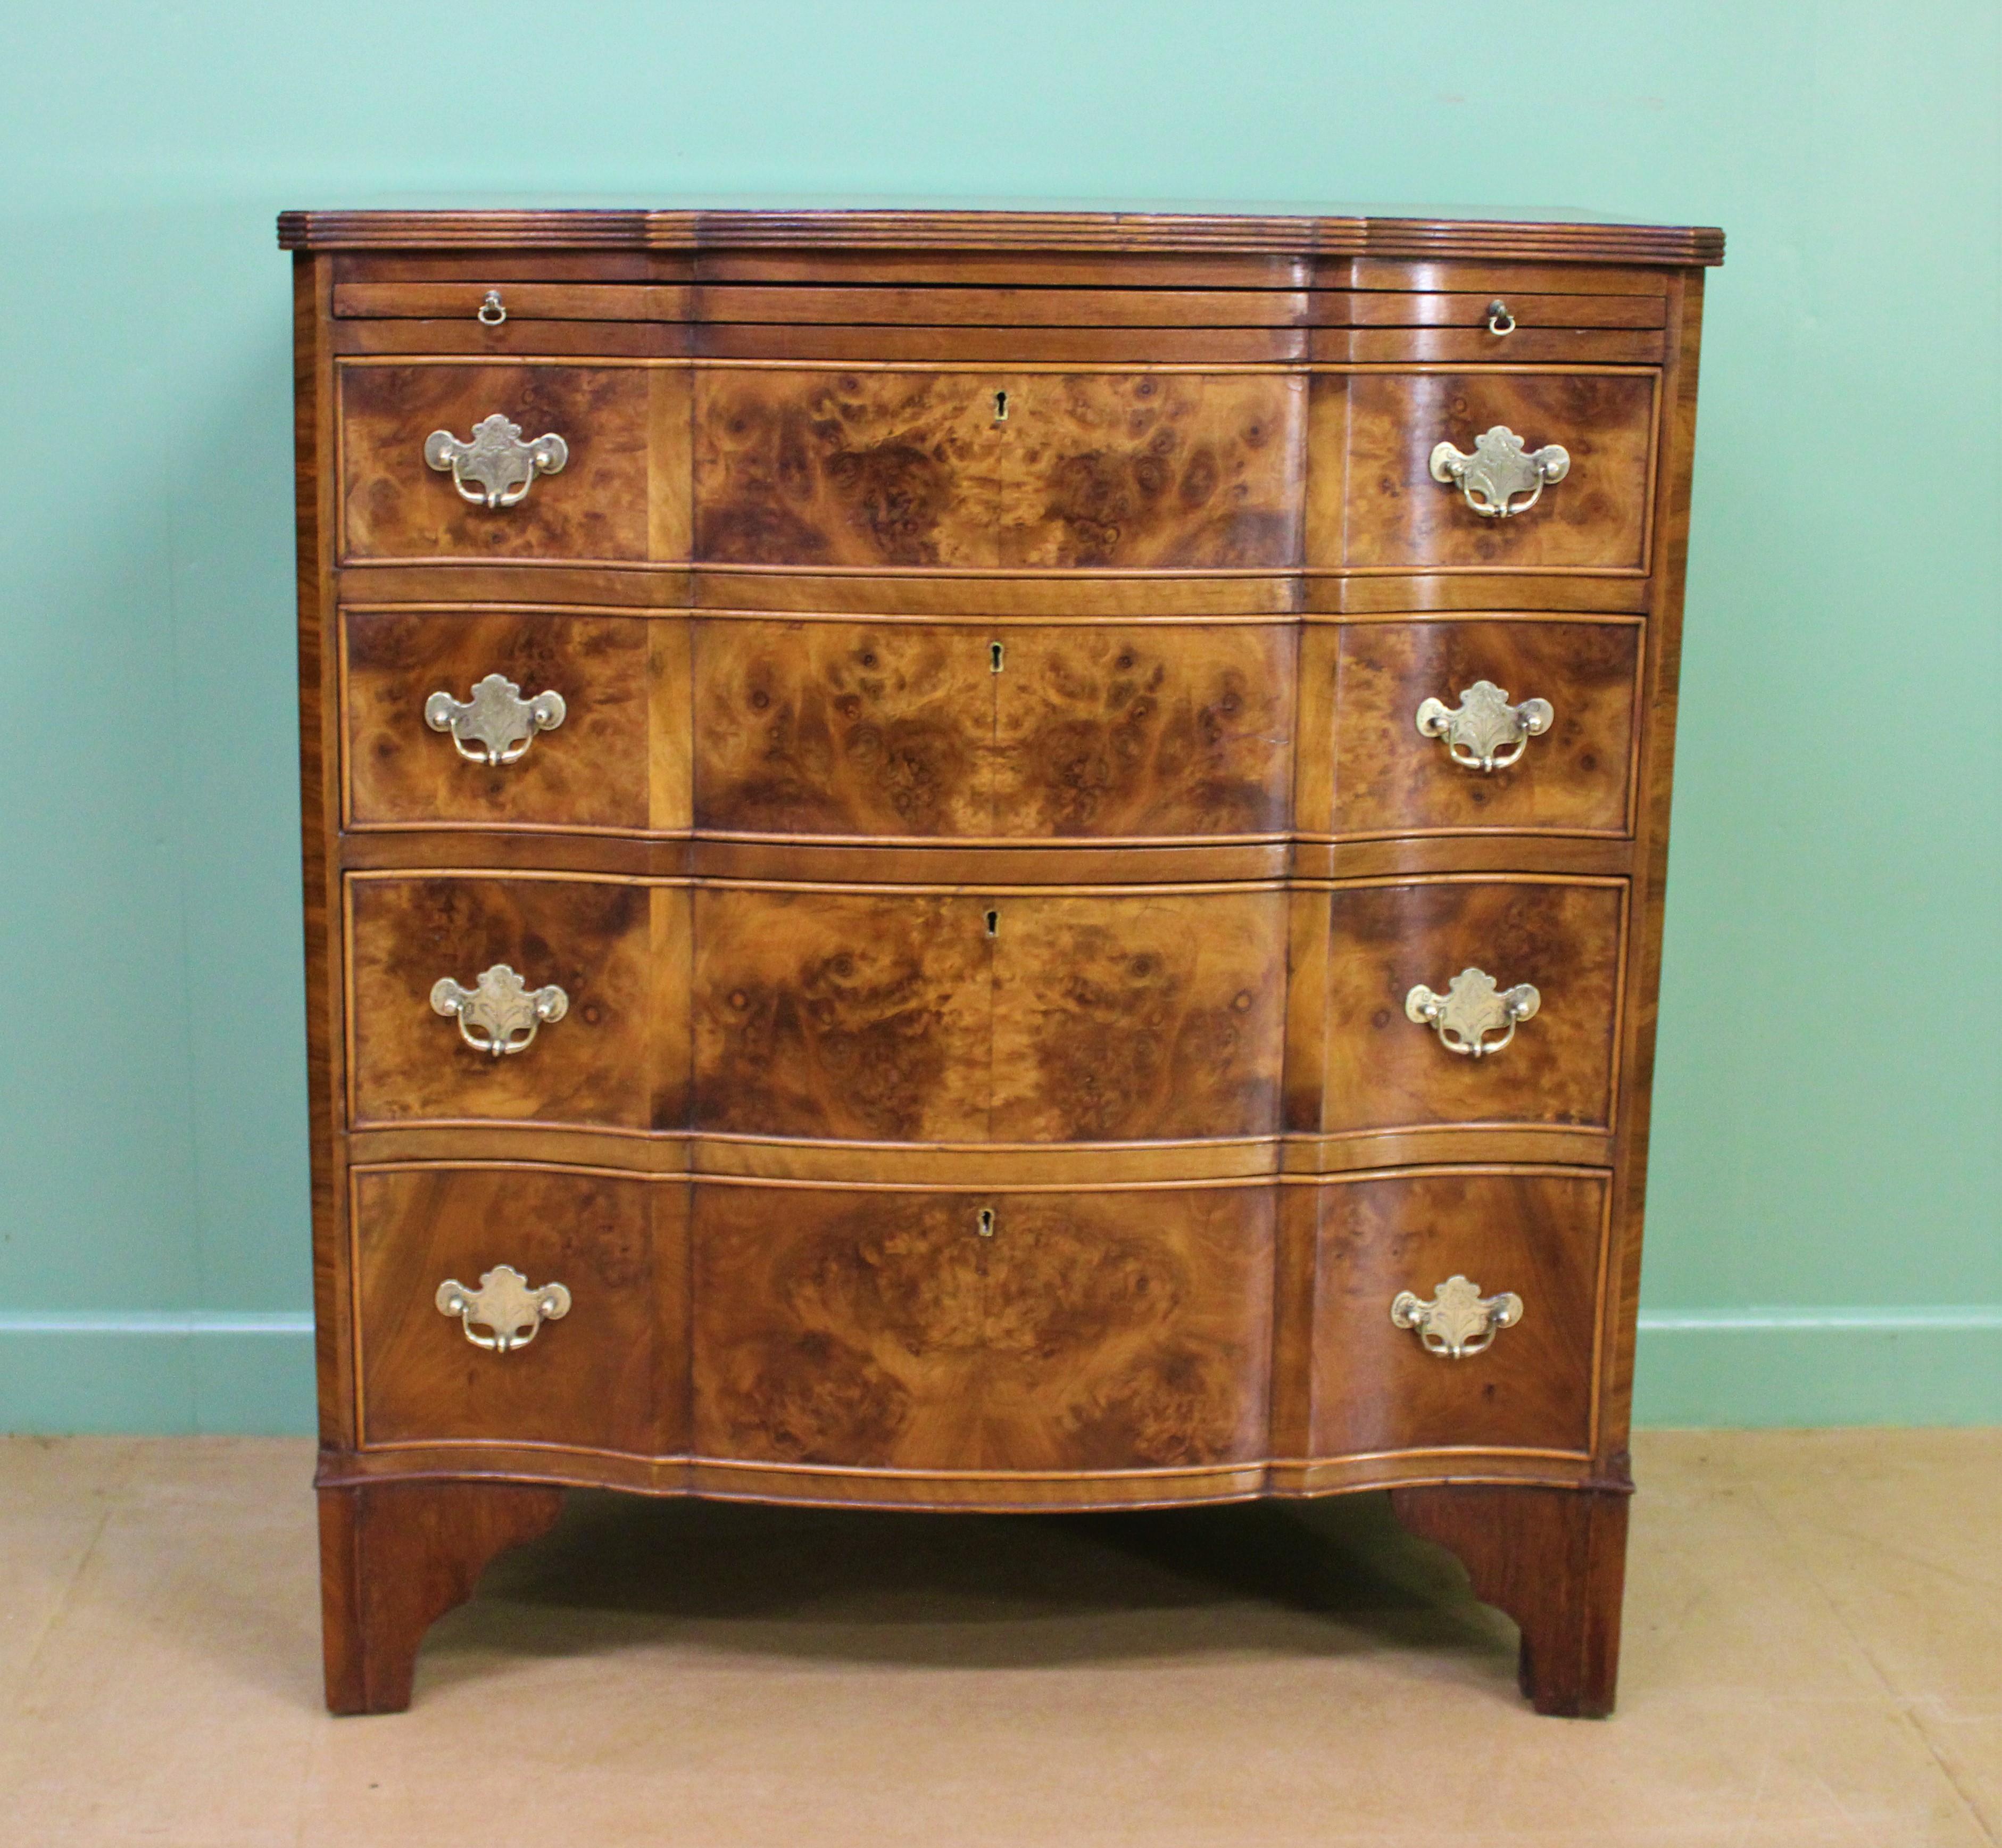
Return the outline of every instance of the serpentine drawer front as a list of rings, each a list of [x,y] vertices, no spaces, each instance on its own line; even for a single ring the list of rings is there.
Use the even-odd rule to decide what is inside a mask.
[[[1617,1667],[1634,1321],[1702,283],[1720,235],[1671,228],[1298,217],[580,212],[287,214],[296,263],[303,770],[327,1699],[337,1711],[403,1706],[423,1631],[499,1550],[546,1525],[567,1486],[911,1509],[1103,1509],[1383,1489],[1522,1625],[1525,1687],[1541,1711],[1606,1712]]]

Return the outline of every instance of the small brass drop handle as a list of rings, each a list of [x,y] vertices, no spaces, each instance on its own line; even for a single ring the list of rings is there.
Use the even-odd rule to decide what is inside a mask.
[[[1502,992],[1494,978],[1477,967],[1469,967],[1453,978],[1444,996],[1420,983],[1408,992],[1405,1005],[1408,1019],[1434,1029],[1441,1044],[1451,1053],[1476,1059],[1495,1055],[1511,1043],[1519,1024],[1533,1017],[1540,1008],[1540,996],[1535,987],[1524,983]],[[1492,1033],[1500,1033],[1500,1039],[1489,1040]]]
[[[562,988],[552,983],[532,991],[511,966],[502,963],[483,970],[470,990],[449,976],[439,979],[431,990],[430,1004],[436,1014],[455,1019],[462,1039],[473,1050],[495,1059],[521,1053],[532,1044],[542,1025],[561,1020],[568,1010],[568,997]]]
[[[1524,440],[1505,425],[1497,425],[1476,437],[1472,455],[1458,451],[1451,442],[1440,442],[1432,450],[1428,466],[1433,480],[1458,486],[1466,505],[1482,518],[1504,519],[1520,515],[1535,505],[1546,486],[1563,480],[1570,470],[1571,457],[1561,445],[1552,444],[1526,453]]]
[[[504,1354],[533,1342],[543,1322],[562,1319],[571,1308],[570,1294],[563,1284],[553,1282],[532,1289],[525,1275],[504,1263],[483,1274],[476,1291],[451,1278],[439,1285],[434,1300],[440,1313],[459,1318],[466,1340],[482,1350]]]
[[[467,761],[490,767],[511,765],[526,753],[536,733],[561,726],[567,713],[562,695],[549,690],[525,700],[518,686],[497,673],[488,675],[473,685],[469,701],[460,702],[444,690],[430,694],[424,709],[426,722],[434,731],[450,733],[458,753]]]
[[[504,323],[507,317],[507,313],[498,289],[490,289],[487,292],[476,313],[476,318],[483,326],[497,327]]]
[[[449,473],[461,498],[490,510],[510,508],[524,500],[537,475],[559,473],[568,461],[568,446],[561,436],[551,433],[525,442],[520,426],[497,412],[476,424],[469,439],[459,439],[446,429],[434,431],[425,441],[423,453],[427,464],[434,470]]]
[[[1511,705],[1506,690],[1483,679],[1460,692],[1460,707],[1452,710],[1435,697],[1422,701],[1415,714],[1416,729],[1423,735],[1444,740],[1453,761],[1463,767],[1488,774],[1511,767],[1522,756],[1530,738],[1547,732],[1554,720],[1554,709],[1548,701],[1535,697]]]
[[[1488,304],[1484,323],[1491,335],[1505,336],[1512,332],[1516,326],[1516,320],[1502,298],[1495,298]]]
[[[1390,1311],[1393,1326],[1416,1332],[1427,1351],[1444,1359],[1462,1360],[1485,1351],[1500,1330],[1519,1322],[1524,1309],[1521,1298],[1509,1291],[1483,1298],[1478,1287],[1463,1275],[1455,1274],[1436,1288],[1429,1302],[1405,1290],[1394,1298]]]

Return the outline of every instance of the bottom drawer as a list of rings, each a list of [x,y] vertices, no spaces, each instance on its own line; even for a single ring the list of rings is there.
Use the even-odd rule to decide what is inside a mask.
[[[912,1470],[1064,1472],[1184,1467],[1260,1457],[1265,1438],[1274,1210],[1268,1187],[1199,1186],[1070,1193],[896,1192],[699,1183],[692,1231],[694,1435],[699,1455],[748,1461]]]
[[[1605,1274],[1610,1177],[1598,1171],[1500,1168],[1418,1171],[1325,1183],[1319,1190],[1315,1274],[1312,1434],[1316,1457],[1469,1448],[1585,1454],[1594,1448],[1597,1343]]]
[[[351,1185],[362,1446],[462,1441],[548,1445],[650,1455],[685,1447],[685,1186],[573,1169],[486,1164],[356,1169]],[[567,1306],[552,1319],[530,1298],[553,1284],[562,1286]],[[445,1285],[459,1284],[469,1305],[463,1312],[440,1301]],[[504,1266],[523,1280],[518,1291],[500,1271]]]
[[[1267,1452],[1274,1296],[1275,1191],[1268,1183],[1045,1191],[925,1191],[632,1175],[525,1163],[462,1162],[358,1168],[351,1176],[361,1446],[531,1445],[772,1467],[1038,1476],[1202,1469],[1261,1461]],[[1610,1177],[1598,1170],[1502,1166],[1414,1170],[1326,1181],[1312,1187],[1312,1249],[1288,1242],[1312,1280],[1309,1452],[1315,1459],[1488,1451],[1585,1457],[1592,1452],[1607,1256]]]

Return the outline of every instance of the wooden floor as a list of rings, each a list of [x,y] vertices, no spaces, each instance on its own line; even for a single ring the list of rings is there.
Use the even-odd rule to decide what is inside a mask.
[[[1607,1723],[1538,1720],[1515,1697],[1512,1627],[1476,1605],[1446,1556],[1400,1535],[1378,1500],[1084,1519],[823,1514],[578,1497],[553,1535],[494,1568],[481,1598],[433,1631],[407,1716],[332,1721],[320,1710],[309,1448],[281,1440],[0,1440],[0,1836],[12,1848],[305,1844],[865,1848],[1282,1848],[1354,1843],[1605,1848],[1629,1843],[1885,1848],[2002,1839],[2002,1431],[1658,1434],[1640,1441],[1621,1711]]]

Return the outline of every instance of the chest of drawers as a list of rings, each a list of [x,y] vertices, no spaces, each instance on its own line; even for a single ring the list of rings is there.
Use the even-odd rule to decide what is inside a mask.
[[[422,1632],[499,1550],[548,1525],[566,1487],[932,1509],[1100,1509],[1381,1489],[1522,1626],[1524,1687],[1543,1711],[1605,1712],[1614,1689],[1628,1478],[1627,1441],[1702,274],[1719,234],[1659,228],[1320,218],[637,212],[287,214],[281,240],[295,253],[301,686],[326,1680],[337,1711],[403,1707]]]

